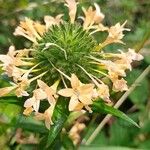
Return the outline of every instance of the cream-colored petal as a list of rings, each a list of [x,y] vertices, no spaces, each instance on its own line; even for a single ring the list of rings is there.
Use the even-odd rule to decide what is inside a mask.
[[[127,81],[122,78],[123,79],[118,79],[113,81],[113,90],[117,92],[119,91],[124,92],[122,91],[127,91],[128,90]]]
[[[96,13],[94,17],[94,19],[95,23],[99,23],[102,22],[103,18],[104,20],[105,15],[102,13],[101,12],[99,5],[96,3],[94,3],[94,5],[96,9],[95,11]]]
[[[73,109],[76,111],[81,111],[83,109],[84,105],[83,103],[79,102],[75,108]]]
[[[65,0],[67,4],[66,5],[69,9],[69,14],[71,22],[72,23],[74,23],[76,15],[77,8],[77,4],[75,0]]]
[[[24,107],[28,107],[26,108],[31,107],[34,105],[34,104],[36,100],[33,96],[32,98],[27,99],[24,104]]]
[[[87,94],[92,93],[93,87],[94,89],[94,84],[85,84],[81,86],[78,88],[79,93],[82,94],[82,93],[86,94],[87,92]]]
[[[8,94],[17,87],[15,86],[10,86],[12,87],[8,87],[0,88],[0,97],[4,96]]]
[[[37,80],[38,85],[43,91],[49,87],[48,85],[41,80]]]
[[[76,89],[79,85],[80,87],[80,82],[78,78],[75,74],[72,74],[71,77],[71,85],[73,89]]]
[[[45,118],[45,117],[44,113],[35,112],[35,119],[40,120],[44,120]]]
[[[47,98],[47,94],[41,89],[38,89],[34,90],[34,97],[38,100],[42,100]]]
[[[126,52],[127,57],[129,57],[133,60],[135,60],[139,61],[143,59],[144,58],[141,54],[137,53],[136,53],[134,49],[130,49],[129,47],[127,54]]]
[[[65,97],[71,97],[73,94],[74,90],[70,88],[65,88],[67,89],[62,89],[58,91],[58,94]]]
[[[6,55],[0,55],[0,61],[4,63],[5,67],[6,66],[10,64],[13,64],[13,60],[10,56]]]
[[[50,16],[46,16],[44,17],[44,21],[46,24],[46,29],[48,32],[49,27],[51,27],[53,25],[59,25],[62,21],[62,19],[61,19],[63,15],[64,14],[60,14],[55,17]]]
[[[51,120],[49,117],[46,117],[45,120],[45,124],[46,128],[50,130]]]
[[[76,95],[73,95],[70,100],[69,105],[69,111],[73,111],[77,106],[79,103],[78,99]]]
[[[92,97],[91,93],[90,95],[79,95],[79,99],[83,104],[88,105],[92,104],[93,102],[91,98],[92,98],[91,95]]]
[[[40,111],[39,110],[40,104],[40,100],[35,100],[35,102],[33,104],[33,108],[35,111],[36,112]]]

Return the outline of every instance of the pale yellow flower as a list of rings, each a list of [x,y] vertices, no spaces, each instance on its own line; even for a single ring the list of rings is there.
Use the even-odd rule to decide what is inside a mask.
[[[104,15],[105,14],[101,13],[99,6],[95,3],[94,5],[95,5],[96,10],[92,10],[94,9],[91,7],[87,8],[89,9],[87,10],[84,8],[82,8],[83,11],[85,15],[85,18],[83,17],[84,22],[83,27],[83,28],[87,30],[93,28],[92,25],[96,23],[97,24],[98,24],[104,19]]]
[[[77,8],[77,4],[75,0],[65,0],[66,2],[66,4],[65,4],[69,9],[69,14],[71,22],[72,23],[74,23],[76,15]]]
[[[61,19],[63,15],[64,14],[60,14],[55,17],[49,16],[45,16],[44,19],[46,26],[46,30],[47,32],[49,28],[53,25],[58,25],[64,21]]]
[[[113,89],[115,92],[122,91],[120,92],[127,91],[128,90],[127,81],[122,78],[123,79],[119,79],[113,80]]]
[[[122,42],[122,38],[124,37],[123,31],[130,31],[130,29],[126,28],[124,28],[125,25],[127,21],[125,21],[121,26],[120,23],[118,23],[114,26],[113,26],[108,29],[108,34],[109,32],[108,36],[104,42],[102,43],[103,47],[109,44],[114,43],[120,43],[125,44]]]
[[[29,96],[28,92],[26,90],[29,85],[30,85],[30,81],[27,79],[22,80],[21,82],[17,83],[17,87],[15,91],[16,96],[19,97],[25,96]]]
[[[96,3],[94,3],[95,9],[96,7],[94,18],[94,22],[98,24],[98,23],[102,22],[105,16],[101,11],[99,5]]]
[[[24,50],[17,51],[16,53],[15,48],[14,46],[10,46],[7,54],[5,55],[0,55],[0,61],[4,64],[1,64],[2,68],[9,77],[13,77],[13,78],[15,82],[27,71],[16,66],[32,65],[32,63],[23,61],[22,61],[20,56],[19,58],[19,54],[23,55]]]
[[[76,122],[72,127],[69,132],[69,136],[72,140],[74,144],[75,145],[76,145],[80,142],[81,138],[80,136],[80,132],[83,131],[84,128],[86,127],[84,123],[82,123]]]
[[[62,89],[58,91],[58,94],[65,97],[71,97],[69,105],[69,110],[71,111],[76,110],[76,107],[82,103],[81,105],[84,104],[82,105],[87,106],[91,104],[92,104],[92,96],[94,85],[92,84],[82,84],[79,80],[75,74],[72,74],[71,79],[71,84],[72,88],[68,88]]]
[[[40,111],[39,110],[40,105],[40,101],[46,99],[47,97],[46,93],[42,90],[41,89],[37,89],[33,91],[33,97],[26,100],[24,104],[24,107],[28,108],[29,107],[33,107],[33,110],[36,112]]]
[[[134,49],[130,49],[129,47],[127,54],[126,52],[127,57],[128,59],[128,57],[133,60],[139,61],[143,59],[144,58],[141,54],[137,53],[136,53]]]
[[[100,31],[107,31],[108,29],[109,28],[103,25],[104,24],[99,23],[98,25],[94,25],[89,29],[93,29],[93,31],[89,34],[93,34]]]
[[[25,18],[25,21],[21,21],[20,23],[20,27],[19,25],[15,30],[14,35],[19,36],[23,36],[31,41],[36,44],[37,44],[37,40],[40,40],[41,38],[41,34],[42,36],[45,31],[45,26],[44,26],[39,23],[37,23],[28,18]]]
[[[99,84],[97,91],[99,97],[103,99],[103,100],[107,102],[111,102],[109,98],[110,96],[109,92],[109,88],[106,84],[102,83],[103,84]]]
[[[35,118],[38,120],[45,120],[45,126],[49,129],[50,129],[50,125],[52,125],[53,124],[52,119],[52,117],[54,109],[54,107],[56,106],[52,105],[43,113],[35,113]]]
[[[25,70],[19,68],[14,66],[15,65],[8,65],[10,66],[6,66],[5,70],[7,75],[10,77],[13,77],[13,81],[16,82],[21,79],[21,77],[25,72]]]
[[[125,70],[121,65],[109,60],[101,60],[98,62],[101,62],[105,67],[108,71],[108,75],[111,77],[112,73],[114,77],[115,73],[117,76],[124,76],[125,78],[126,75]]]
[[[130,49],[129,47],[128,52],[126,52],[126,53],[120,50],[121,53],[119,54],[109,54],[112,56],[115,58],[115,57],[118,58],[118,59],[113,62],[117,64],[121,67],[120,68],[124,70],[129,69],[131,72],[132,68],[131,63],[135,60],[139,61],[143,59],[143,56],[141,54],[137,53],[136,53],[134,49]]]
[[[57,98],[57,94],[56,93],[57,87],[59,83],[59,81],[57,81],[50,87],[45,83],[41,80],[36,81],[38,82],[38,85],[40,88],[42,90],[46,93],[47,97],[48,100],[51,105],[55,105],[56,101],[55,97],[56,98]]]

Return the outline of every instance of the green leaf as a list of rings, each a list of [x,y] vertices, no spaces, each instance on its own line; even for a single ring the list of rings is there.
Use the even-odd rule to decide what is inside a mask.
[[[75,150],[75,147],[72,141],[69,137],[67,133],[62,133],[61,136],[61,140],[64,148],[68,150]]]
[[[92,108],[93,112],[98,113],[100,113],[111,114],[115,116],[123,119],[129,122],[137,127],[139,127],[137,123],[135,122],[125,114],[119,110],[114,108],[115,107],[109,106],[106,104],[101,100],[98,100],[94,102],[92,106]]]
[[[53,116],[53,119],[54,125],[52,125],[50,130],[49,133],[46,145],[47,148],[50,147],[55,140],[57,136],[58,136],[62,129],[69,115],[68,106],[69,100],[62,97],[59,97],[59,98],[56,105]]]
[[[21,115],[18,117],[13,121],[12,126],[15,126],[17,128],[21,128],[28,131],[36,133],[40,133],[44,134],[48,133],[48,129],[45,127],[44,123],[43,123],[40,121],[38,121],[31,117],[25,117]]]
[[[98,147],[95,146],[86,147],[88,146],[82,146],[78,149],[81,150],[136,150],[133,148],[124,147],[114,146],[110,146],[108,147],[109,146],[103,147],[99,147],[97,146]],[[143,150],[141,149],[135,149],[138,150]]]
[[[0,97],[0,103],[10,104],[14,104],[19,106],[23,106],[24,101],[23,98],[19,98],[15,96],[6,96],[4,97]]]

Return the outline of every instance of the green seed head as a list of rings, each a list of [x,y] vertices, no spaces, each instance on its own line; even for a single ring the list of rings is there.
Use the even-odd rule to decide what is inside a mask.
[[[78,65],[79,65],[86,69],[86,71],[90,73],[92,71],[93,67],[88,58],[87,58],[94,49],[97,43],[96,42],[92,36],[87,32],[83,30],[83,27],[77,24],[66,23],[62,24],[58,25],[60,26],[52,26],[49,30],[49,31],[45,33],[41,40],[39,41],[37,46],[35,47],[36,51],[34,55],[34,57],[37,62],[37,63],[41,63],[42,72],[45,71],[49,71],[48,76],[45,80],[52,81],[56,80],[56,79],[60,78],[60,73],[56,70],[58,69],[62,71],[65,74],[69,76],[73,73],[74,73],[78,76],[83,79],[81,80],[87,80],[88,78],[86,74],[81,69]]]

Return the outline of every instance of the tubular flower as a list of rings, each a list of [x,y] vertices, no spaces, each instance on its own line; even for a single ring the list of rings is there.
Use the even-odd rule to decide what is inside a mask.
[[[126,28],[124,28],[124,27],[127,22],[126,20],[121,26],[120,23],[118,23],[114,26],[110,27],[108,30],[108,36],[104,42],[102,44],[103,47],[109,44],[114,43],[120,43],[125,44],[122,42],[122,38],[124,37],[123,31],[130,31],[130,29]]]
[[[127,70],[132,70],[131,62],[135,61],[139,61],[143,59],[143,56],[137,53],[133,49],[129,49],[125,52],[121,50],[117,53],[107,53],[102,48],[113,43],[119,43],[123,44],[122,40],[124,36],[123,31],[129,31],[129,29],[125,28],[126,20],[122,25],[119,23],[111,27],[105,26],[102,22],[105,16],[101,11],[99,6],[95,3],[95,8],[89,7],[88,9],[82,8],[84,16],[80,16],[79,18],[83,19],[83,26],[77,19],[77,7],[78,3],[74,0],[65,0],[67,6],[69,10],[69,20],[63,20],[63,16],[67,17],[63,14],[59,14],[55,17],[51,16],[45,16],[44,19],[45,24],[27,18],[23,21],[21,21],[19,25],[15,30],[14,35],[18,36],[22,36],[32,42],[31,48],[27,48],[16,50],[14,46],[10,46],[7,54],[0,54],[0,66],[3,72],[2,74],[11,78],[10,86],[0,88],[0,97],[5,96],[11,93],[19,97],[27,97],[24,105],[25,109],[23,114],[29,116],[30,114],[34,114],[36,119],[41,120],[45,120],[45,124],[48,129],[53,122],[52,115],[56,107],[62,99],[65,101],[69,111],[81,111],[85,110],[92,113],[92,104],[97,100],[104,100],[104,102],[109,103],[111,98],[110,93],[113,91],[118,92],[128,90],[127,82],[124,78]],[[94,33],[103,31],[108,33],[108,35],[104,41],[105,42],[99,43],[95,38]],[[108,79],[112,82],[112,87],[103,81],[104,77]],[[43,104],[48,109],[44,110],[42,108]]]

